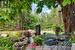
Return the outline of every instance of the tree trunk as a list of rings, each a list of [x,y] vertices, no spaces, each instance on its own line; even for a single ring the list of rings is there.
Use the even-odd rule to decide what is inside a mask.
[[[71,5],[68,5],[62,8],[63,21],[64,23],[65,32],[70,33],[74,31],[75,27],[75,5],[73,4],[69,4]]]
[[[70,33],[74,31],[75,27],[75,4],[72,3],[72,4],[64,6],[63,8],[62,6],[62,13],[63,17],[64,27],[65,32]],[[57,0],[60,5],[62,5],[63,0]]]

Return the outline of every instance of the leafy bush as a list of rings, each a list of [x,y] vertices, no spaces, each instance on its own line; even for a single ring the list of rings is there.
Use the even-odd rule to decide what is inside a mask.
[[[71,35],[70,41],[71,43],[75,43],[75,34]]]
[[[38,45],[42,45],[43,40],[44,39],[39,36],[35,36],[37,37],[34,37],[34,43],[36,43]]]
[[[15,43],[12,42],[10,37],[4,37],[6,38],[0,37],[0,50],[13,50],[13,44]]]

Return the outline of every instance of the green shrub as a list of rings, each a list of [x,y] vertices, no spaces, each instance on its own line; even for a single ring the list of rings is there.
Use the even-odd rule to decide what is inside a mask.
[[[11,40],[11,38],[7,37],[3,38],[5,37],[0,37],[0,50],[13,50],[13,44],[14,44]]]
[[[75,34],[71,35],[70,41],[71,43],[75,43]]]
[[[38,45],[42,45],[43,41],[43,38],[39,37],[41,36],[38,36],[34,37],[34,43],[36,43]]]

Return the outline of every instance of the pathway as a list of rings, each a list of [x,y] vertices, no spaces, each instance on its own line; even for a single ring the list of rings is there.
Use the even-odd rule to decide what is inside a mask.
[[[70,47],[62,46],[37,46],[35,50],[70,50]],[[27,47],[26,50],[33,50],[31,48]],[[75,47],[72,47],[71,50],[75,50]]]

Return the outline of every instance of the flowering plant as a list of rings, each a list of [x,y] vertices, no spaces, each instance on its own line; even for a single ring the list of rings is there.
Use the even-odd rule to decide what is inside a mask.
[[[34,43],[32,43],[28,45],[29,48],[33,50],[35,50],[36,46],[36,44]]]

